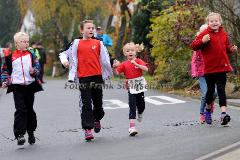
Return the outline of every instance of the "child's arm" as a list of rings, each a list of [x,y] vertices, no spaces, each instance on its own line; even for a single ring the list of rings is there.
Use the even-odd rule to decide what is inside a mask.
[[[69,68],[68,53],[67,55],[66,51],[62,52],[59,54],[59,56],[60,60],[63,65],[65,68]]]
[[[142,70],[147,72],[148,70],[147,66],[139,64],[134,60],[131,60],[131,63],[134,64],[134,65]]]
[[[68,59],[71,53],[73,48],[72,48],[74,41],[73,41],[69,44],[68,45],[59,55],[60,60],[63,65],[65,68],[69,68],[69,64],[70,66],[69,61]]]
[[[113,65],[113,70],[114,74],[118,75],[121,74],[117,71],[117,67],[121,64],[120,63],[119,61],[115,59]]]
[[[6,61],[7,57],[4,57],[2,63],[2,69],[1,67],[2,72],[0,76],[2,83],[2,87],[5,88],[10,84],[10,72],[8,68],[7,63]]]
[[[227,35],[226,45],[228,54],[229,53],[235,53],[239,50],[238,49],[236,45],[231,45],[229,42],[228,36]]]
[[[191,48],[195,51],[199,50],[200,49],[210,41],[210,37],[209,34],[204,33],[200,33],[193,41],[191,44]]]
[[[100,48],[101,46],[100,55],[100,60],[102,71],[102,76],[104,80],[110,78],[112,75],[112,69],[110,61],[110,58],[107,50],[105,46],[104,46],[102,42],[100,42]]]

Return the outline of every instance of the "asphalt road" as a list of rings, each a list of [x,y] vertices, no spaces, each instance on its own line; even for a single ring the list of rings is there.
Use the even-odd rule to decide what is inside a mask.
[[[45,91],[36,94],[35,105],[38,121],[38,128],[36,132],[37,141],[35,145],[31,146],[26,143],[23,147],[17,146],[12,131],[14,108],[14,104],[12,94],[6,95],[2,89],[0,92],[0,160],[43,160],[47,159],[52,160],[127,160],[193,160],[239,141],[240,141],[240,111],[235,109],[229,109],[232,120],[228,127],[222,127],[219,122],[220,111],[217,106],[213,116],[214,120],[213,125],[199,124],[199,102],[191,99],[178,96],[169,95],[152,90],[146,91],[146,108],[142,123],[137,123],[139,134],[135,137],[128,137],[128,119],[127,92],[116,83],[109,88],[104,90],[104,105],[106,114],[102,122],[102,129],[100,133],[94,135],[95,139],[91,142],[86,142],[81,127],[80,116],[78,105],[79,91],[72,86],[65,85],[65,80],[53,80],[44,84]]]

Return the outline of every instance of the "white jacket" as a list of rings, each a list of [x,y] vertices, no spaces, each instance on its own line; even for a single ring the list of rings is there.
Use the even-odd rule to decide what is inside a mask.
[[[77,52],[78,46],[80,39],[75,39],[72,43],[70,47],[66,50],[60,53],[59,56],[60,60],[62,64],[69,61],[70,66],[69,67],[69,71],[68,80],[71,81],[75,81],[77,78],[77,64],[78,66]],[[110,63],[110,59],[107,50],[101,41],[100,42],[100,49],[101,47],[100,54],[100,61],[102,72],[102,76],[103,80],[107,80],[109,78],[113,75],[112,68]]]

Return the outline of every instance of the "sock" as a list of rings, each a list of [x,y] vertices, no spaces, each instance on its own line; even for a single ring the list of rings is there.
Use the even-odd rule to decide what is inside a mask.
[[[130,123],[130,128],[131,128],[135,127],[135,123],[131,122]]]

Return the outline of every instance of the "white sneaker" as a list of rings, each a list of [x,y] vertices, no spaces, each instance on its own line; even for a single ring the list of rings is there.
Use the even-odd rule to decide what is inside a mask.
[[[129,136],[135,136],[137,133],[138,135],[138,133],[135,127],[131,127],[130,129],[129,127]]]
[[[141,114],[137,113],[137,118],[138,122],[142,122],[143,114],[144,113]]]

